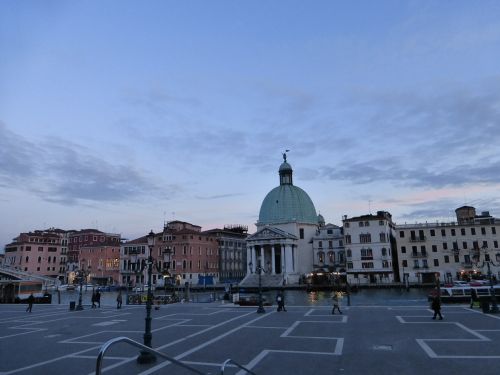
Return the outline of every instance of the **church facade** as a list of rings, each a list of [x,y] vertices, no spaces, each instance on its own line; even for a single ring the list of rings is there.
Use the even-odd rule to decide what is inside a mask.
[[[257,231],[247,238],[247,274],[255,274],[260,269],[267,274],[274,276],[274,280],[283,284],[293,284],[298,283],[300,276],[310,272],[313,268],[312,240],[317,232],[319,225],[319,217],[312,201],[306,192],[293,184],[293,169],[286,159],[286,154],[282,154],[284,160],[279,169],[279,178],[280,184],[269,192],[264,199],[260,209],[258,222],[256,223]]]

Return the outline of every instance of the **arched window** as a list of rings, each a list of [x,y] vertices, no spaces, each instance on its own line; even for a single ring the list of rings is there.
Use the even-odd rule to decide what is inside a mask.
[[[324,252],[320,251],[319,253],[318,251],[318,259],[320,263],[323,263],[324,261]]]
[[[333,251],[329,251],[331,252],[328,252],[328,258],[330,263],[334,263],[335,261],[335,255]]]
[[[352,251],[349,249],[347,249],[346,254],[347,258],[351,258],[352,256]]]

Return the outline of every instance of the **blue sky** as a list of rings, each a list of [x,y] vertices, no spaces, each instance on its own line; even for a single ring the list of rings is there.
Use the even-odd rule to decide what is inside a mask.
[[[95,228],[133,238],[161,228],[164,220],[176,219],[191,222],[208,229],[234,223],[247,224],[252,232],[263,198],[279,182],[277,172],[284,149],[291,149],[288,159],[294,169],[294,183],[305,190],[328,222],[340,224],[342,215],[354,216],[385,209],[392,213],[396,223],[453,220],[455,208],[467,203],[500,217],[500,22],[500,1],[114,1],[103,1],[0,1],[0,246],[7,243],[20,232],[51,227],[67,229]]]

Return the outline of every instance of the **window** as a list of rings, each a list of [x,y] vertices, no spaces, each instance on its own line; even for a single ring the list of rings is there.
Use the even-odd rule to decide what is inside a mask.
[[[38,247],[38,251],[41,252],[39,251],[43,251],[43,247]]]
[[[456,230],[455,229],[451,229],[451,235],[454,236],[456,235]]]
[[[379,221],[379,225],[382,226],[384,225],[384,221],[380,220]]]
[[[364,222],[358,222],[359,227],[363,227],[364,226]]]
[[[333,248],[333,241],[329,241],[329,248]]]
[[[324,261],[324,253],[322,252],[318,252],[318,261],[321,263],[325,262]]]
[[[492,243],[494,244],[494,248],[498,248],[498,241],[496,240]]]
[[[346,255],[348,258],[352,257],[352,252],[349,248],[346,253]]]
[[[476,233],[475,228],[471,228],[471,235],[476,235]]]
[[[421,247],[421,251],[422,255],[426,255],[427,251],[426,253],[426,246],[424,245],[422,246]]]
[[[380,242],[386,242],[386,234],[384,233],[380,233]]]
[[[329,261],[330,263],[334,263],[335,259],[335,255],[334,252],[330,251],[328,254]]]
[[[319,241],[318,243],[318,247],[320,248],[324,247],[322,245],[322,241]]]
[[[470,255],[466,254],[465,256],[464,254],[464,262],[468,264],[472,263],[471,262]]]
[[[363,249],[365,248],[361,249],[361,259],[364,260],[373,259],[373,255],[372,250],[371,248]]]
[[[445,229],[441,229],[441,236],[444,237],[446,236],[446,232]]]
[[[465,228],[461,228],[461,235],[465,236],[466,234]]]
[[[26,246],[26,250],[25,248],[26,251],[31,251],[31,246]]]
[[[447,250],[448,248],[447,244],[445,241],[443,244],[443,250]]]
[[[351,237],[350,235],[346,235],[345,238],[345,243],[347,244],[351,244]]]
[[[467,249],[467,245],[468,246],[466,241],[463,241],[462,245],[463,247],[463,249]]]
[[[491,232],[492,234],[496,234],[496,227],[491,227]]]
[[[449,256],[447,255],[444,256],[444,261],[445,263],[449,263]]]
[[[435,230],[433,229],[430,230],[430,235],[433,236],[435,236]]]
[[[455,263],[459,263],[460,262],[459,259],[459,255],[454,255],[454,261]]]
[[[437,245],[432,245],[432,252],[437,252]]]
[[[399,234],[400,238],[404,238],[405,236],[404,235],[404,231],[400,231]]]
[[[300,235],[300,239],[304,239],[304,230],[305,229],[301,228],[299,230]]]
[[[373,262],[362,262],[362,268],[365,269],[373,269],[374,267],[374,266]]]
[[[486,234],[486,230],[485,227],[481,227],[481,234],[484,235]]]
[[[439,267],[439,260],[437,259],[435,259],[433,260],[434,264],[435,267]]]
[[[350,225],[349,222],[345,222],[347,223],[344,223],[344,227],[349,228]]]
[[[387,249],[386,248],[382,248],[381,251],[382,256],[386,256],[387,254]]]
[[[360,243],[371,243],[371,234],[369,233],[365,234],[360,234]]]
[[[487,248],[488,246],[488,242],[487,241],[483,241],[482,244],[482,246],[483,248]]]
[[[402,267],[408,267],[407,260],[403,260],[402,263]]]
[[[402,253],[406,253],[406,247],[405,246],[401,246],[401,251]]]

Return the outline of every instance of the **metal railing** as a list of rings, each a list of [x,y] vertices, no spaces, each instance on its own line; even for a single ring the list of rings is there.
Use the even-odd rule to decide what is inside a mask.
[[[185,364],[180,361],[161,352],[144,345],[138,342],[127,337],[118,337],[108,341],[102,345],[96,360],[96,366],[95,375],[101,375],[102,362],[103,362],[105,354],[110,347],[115,344],[120,342],[124,342],[155,355],[197,374],[208,375],[195,368]],[[225,369],[226,365],[231,364],[245,371],[250,374],[255,375],[255,373],[231,359],[227,359],[221,366],[220,374],[224,374]]]
[[[223,375],[225,370],[226,365],[231,364],[232,364],[252,375],[256,375],[255,373],[243,366],[236,362],[231,359],[227,359],[222,365],[220,374]]]

